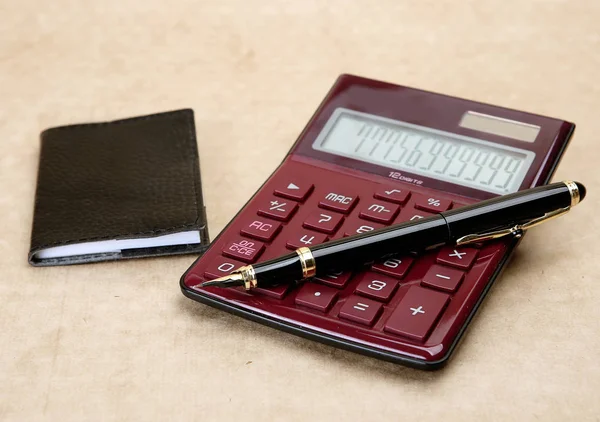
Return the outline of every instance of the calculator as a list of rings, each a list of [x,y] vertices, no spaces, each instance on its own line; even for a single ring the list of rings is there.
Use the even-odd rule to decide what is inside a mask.
[[[327,275],[296,284],[284,279],[278,287],[248,290],[241,288],[200,287],[202,282],[226,275],[241,266],[271,259],[294,250],[424,217],[500,195],[549,183],[576,126],[566,121],[350,75],[340,75],[281,164],[179,281],[184,296],[287,332],[385,360],[423,369],[438,369],[447,362],[519,240],[505,238],[465,247],[445,246],[423,252],[405,254],[370,263],[353,272],[340,268]]]

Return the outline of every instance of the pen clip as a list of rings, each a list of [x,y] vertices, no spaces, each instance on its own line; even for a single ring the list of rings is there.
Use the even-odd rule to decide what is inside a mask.
[[[520,238],[526,230],[567,213],[570,209],[570,207],[566,207],[547,213],[540,217],[531,220],[525,223],[515,225],[511,227],[486,233],[465,235],[456,240],[456,245],[458,246],[495,239],[503,237],[508,235],[512,235],[516,238]]]

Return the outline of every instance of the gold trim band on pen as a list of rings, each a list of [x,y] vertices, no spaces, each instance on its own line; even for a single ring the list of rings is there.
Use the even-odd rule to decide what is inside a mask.
[[[244,284],[244,288],[247,290],[257,287],[257,281],[255,271],[251,264],[247,266],[240,267],[231,274],[237,273],[241,275]]]
[[[580,194],[579,189],[576,183],[572,181],[568,180],[564,181],[563,181],[569,190],[570,196],[571,194],[571,207],[575,206],[576,205],[580,202]]]
[[[296,250],[301,262],[302,267],[303,279],[314,277],[316,274],[316,263],[311,251],[308,247],[301,247]]]

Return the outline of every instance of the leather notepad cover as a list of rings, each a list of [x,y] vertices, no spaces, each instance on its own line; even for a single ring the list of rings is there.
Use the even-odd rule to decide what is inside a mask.
[[[29,260],[35,266],[75,264],[129,258],[203,252],[209,242],[202,192],[193,111],[187,109],[116,121],[65,126],[48,129],[41,134],[41,147]]]

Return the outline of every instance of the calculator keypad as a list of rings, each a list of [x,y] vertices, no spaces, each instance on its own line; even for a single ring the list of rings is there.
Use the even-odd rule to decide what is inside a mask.
[[[467,202],[463,197],[458,201],[434,191],[425,191],[419,187],[401,183],[366,182],[350,176],[328,175],[312,177],[311,170],[300,171],[303,166],[297,165],[300,169],[280,176],[276,174],[248,204],[193,268],[188,287],[232,300],[239,306],[248,306],[254,314],[264,312],[274,318],[290,321],[296,320],[316,331],[325,330],[342,335],[354,341],[371,343],[375,341],[389,349],[399,348],[426,356],[448,336],[450,331],[461,328],[455,317],[469,307],[467,301],[477,296],[497,265],[503,246],[488,243],[470,247],[444,247],[418,254],[414,253],[392,256],[353,271],[334,271],[299,284],[286,282],[274,288],[257,288],[249,292],[239,289],[200,288],[198,278],[213,279],[227,274],[240,266],[274,258],[302,247],[309,247],[407,221],[415,221]]]

